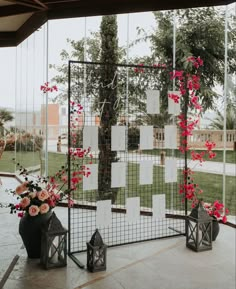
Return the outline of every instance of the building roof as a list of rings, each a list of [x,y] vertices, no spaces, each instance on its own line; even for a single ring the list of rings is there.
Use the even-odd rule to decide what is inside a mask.
[[[182,8],[199,7],[226,5],[234,2],[234,0],[169,0],[162,1],[160,0],[0,0],[0,47],[16,46],[19,44],[47,21],[47,20],[90,16],[116,14],[138,12],[164,10],[178,9]]]

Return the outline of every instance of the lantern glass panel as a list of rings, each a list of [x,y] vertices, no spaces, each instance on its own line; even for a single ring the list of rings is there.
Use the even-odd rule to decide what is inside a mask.
[[[188,226],[188,243],[193,246],[196,246],[197,244],[197,233],[198,229],[197,227],[197,223],[190,220],[189,219]]]
[[[202,237],[201,241],[203,246],[210,246],[212,241],[212,228],[211,223],[207,222],[206,223],[202,223],[200,227],[201,233],[202,233]]]
[[[190,218],[188,218],[187,224],[187,228],[186,245],[191,249],[198,252],[199,251],[211,250],[212,248],[212,222],[210,221],[201,221]]]
[[[48,259],[49,263],[54,264],[64,262],[65,258],[65,252],[64,248],[65,242],[65,236],[54,236],[50,238],[49,239],[49,246]]]
[[[99,248],[95,251],[94,260],[95,266],[104,266],[105,262],[105,259],[104,248]]]

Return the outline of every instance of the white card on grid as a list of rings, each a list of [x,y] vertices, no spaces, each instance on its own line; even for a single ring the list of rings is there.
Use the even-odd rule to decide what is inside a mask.
[[[148,149],[152,150],[153,148],[153,126],[140,126],[140,149],[142,150]]]
[[[112,219],[111,204],[111,200],[102,200],[104,201],[99,201],[97,202],[96,219],[96,227],[101,228],[107,227],[111,225],[112,223]]]
[[[126,145],[125,141],[126,137],[126,127],[124,126],[112,126],[111,137],[112,137],[111,144],[111,150],[114,151],[124,151],[126,149]]]
[[[179,99],[179,103],[174,102],[174,100],[169,97],[168,98],[168,113],[170,114],[179,115],[180,113],[180,101]],[[180,92],[178,91],[168,91],[168,95],[170,94],[174,94],[180,96]]]
[[[114,162],[116,163],[112,163],[111,176],[111,187],[114,188],[121,187],[125,187],[126,185],[126,169],[127,165],[126,162]]]
[[[164,145],[165,148],[174,149],[178,148],[177,147],[177,129],[176,125],[166,125],[164,130],[164,134],[165,138]]]
[[[144,185],[153,184],[153,161],[143,160],[145,161],[140,161],[139,177],[139,181],[140,185]]]
[[[126,201],[126,221],[129,223],[135,223],[139,220],[140,214],[140,198],[138,197],[133,197],[131,198],[127,198]]]
[[[159,114],[160,112],[160,91],[158,90],[146,90],[147,100],[147,113],[150,114]]]
[[[88,147],[91,147],[91,151],[93,152],[97,152],[98,150],[98,127],[96,126],[85,126],[83,130],[83,147],[84,149],[88,149]]]
[[[152,195],[152,202],[153,218],[156,219],[161,219],[165,218],[166,204],[165,194],[161,194],[159,195]]]
[[[91,174],[88,177],[84,176],[83,177],[83,189],[84,191],[89,190],[96,190],[98,187],[98,164],[87,164],[89,165],[85,165],[89,170]]]
[[[165,161],[165,183],[170,183],[177,182],[177,162],[176,158],[166,158]]]

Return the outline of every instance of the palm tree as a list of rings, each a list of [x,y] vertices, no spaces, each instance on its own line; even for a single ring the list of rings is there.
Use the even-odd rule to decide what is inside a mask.
[[[230,102],[227,104],[226,111],[226,128],[227,130],[231,130],[235,129],[236,125],[236,120],[235,116],[236,109],[232,102]],[[217,111],[217,115],[210,125],[210,128],[214,129],[223,130],[224,128],[224,116],[222,112],[218,110]]]
[[[3,134],[4,130],[4,125],[5,123],[13,120],[14,119],[11,112],[6,109],[2,108],[1,110],[0,108],[0,135],[1,137],[4,133]]]

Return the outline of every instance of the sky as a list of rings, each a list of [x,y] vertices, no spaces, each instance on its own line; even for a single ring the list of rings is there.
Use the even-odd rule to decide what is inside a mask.
[[[28,40],[23,43],[17,48],[0,48],[0,83],[1,87],[0,102],[0,107],[15,108],[15,96],[19,87],[25,84],[19,84],[19,81],[25,78],[25,73],[30,81],[31,69],[24,69],[24,67],[29,67],[34,55],[35,61],[34,69],[40,69],[39,59],[45,42],[45,34],[42,27],[41,31],[36,32],[36,36],[31,36]],[[86,36],[88,37],[91,31],[99,31],[101,16],[97,17],[77,18],[55,20],[49,21],[48,27],[49,31],[48,59],[48,63],[58,65],[62,64],[60,56],[60,52],[64,49],[68,51],[70,48],[66,40],[67,38],[75,40],[78,40]],[[155,24],[154,15],[150,12],[146,12],[144,13],[138,13],[118,15],[118,31],[119,45],[123,46],[127,46],[127,41],[130,42],[136,39],[137,35],[136,27],[138,26],[142,27],[145,31],[150,31]],[[136,46],[136,48],[131,50],[129,54],[142,56],[150,53],[150,51],[148,43],[143,43]],[[26,47],[28,51],[26,56],[24,53]],[[41,38],[41,42],[36,39]],[[25,60],[27,56],[29,60]],[[18,69],[20,65],[22,69]],[[36,40],[31,40],[35,37]]]

